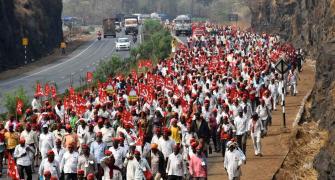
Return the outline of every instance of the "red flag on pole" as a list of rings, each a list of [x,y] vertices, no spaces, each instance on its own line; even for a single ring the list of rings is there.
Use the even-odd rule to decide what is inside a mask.
[[[50,88],[49,84],[47,83],[46,82],[44,90],[44,94],[45,96],[49,96]]]
[[[51,89],[52,98],[56,98],[57,95],[56,88],[55,86],[52,86]]]
[[[91,72],[87,72],[86,77],[87,82],[90,83],[93,81],[93,73]]]
[[[41,86],[39,82],[36,84],[36,89],[35,96],[43,96],[43,94]]]
[[[21,99],[17,98],[17,100],[16,111],[18,115],[22,115],[23,101]]]

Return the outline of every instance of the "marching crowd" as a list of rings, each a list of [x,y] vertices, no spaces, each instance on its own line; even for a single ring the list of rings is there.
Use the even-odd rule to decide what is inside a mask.
[[[281,44],[277,36],[241,31],[233,27],[226,27],[214,27],[212,32],[197,38],[192,37],[188,38],[187,46],[181,45],[170,58],[160,61],[153,67],[149,64],[144,64],[150,71],[138,74],[134,71],[126,77],[112,77],[106,82],[99,82],[97,88],[91,88],[81,92],[70,91],[69,96],[58,100],[54,105],[49,101],[43,101],[41,95],[37,94],[21,119],[10,116],[7,122],[0,123],[0,169],[1,171],[4,157],[11,155],[15,159],[20,179],[32,179],[32,174],[37,166],[40,179],[91,180],[95,179],[132,180],[160,179],[177,180],[185,179],[206,180],[208,173],[208,157],[213,151],[222,153],[224,167],[230,180],[240,179],[242,165],[247,161],[246,146],[249,136],[253,144],[255,156],[262,157],[262,138],[267,135],[268,129],[272,122],[271,112],[277,110],[277,104],[281,103],[287,92],[280,89],[292,88],[294,96],[297,92],[297,84],[303,60],[302,52],[286,44]],[[284,58],[290,69],[286,74],[283,82],[274,67],[279,58]]]

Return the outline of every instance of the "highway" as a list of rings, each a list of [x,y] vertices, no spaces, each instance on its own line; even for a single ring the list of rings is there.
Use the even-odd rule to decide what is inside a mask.
[[[71,82],[75,88],[80,85],[81,79],[86,77],[86,72],[95,70],[95,68],[99,63],[114,55],[118,55],[122,57],[129,57],[129,51],[123,51],[115,52],[115,44],[116,38],[104,38],[99,41],[96,39],[86,43],[67,56],[67,57],[57,61],[57,62],[40,67],[29,72],[24,72],[20,75],[12,78],[0,81],[0,101],[2,101],[5,93],[12,91],[16,89],[21,86],[25,89],[29,96],[32,97],[33,95],[37,80],[43,85],[47,82],[56,83],[58,88],[56,93],[62,93],[69,87]],[[117,34],[117,37],[127,37],[132,41],[132,36],[125,36],[123,32]],[[5,112],[5,109],[1,103],[0,112]]]

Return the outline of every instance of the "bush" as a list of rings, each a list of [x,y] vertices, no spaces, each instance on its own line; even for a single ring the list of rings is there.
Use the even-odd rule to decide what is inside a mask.
[[[108,77],[112,77],[116,75],[117,73],[122,72],[127,72],[127,68],[126,65],[131,62],[118,56],[113,56],[113,57],[106,61],[101,61],[96,69],[96,70],[94,73],[94,80],[97,81],[104,82],[108,80]]]
[[[8,111],[9,114],[11,114],[15,115],[16,113],[16,109],[17,99],[21,99],[23,101],[24,105],[22,111],[23,111],[29,107],[29,98],[26,93],[26,92],[22,86],[12,92],[6,93],[4,97],[4,105]]]
[[[168,57],[170,55],[171,51],[171,45],[172,37],[169,31],[163,28],[159,21],[155,20],[146,20],[144,23],[144,40],[140,46],[138,47],[138,51],[140,55],[139,59],[150,59],[154,62],[157,62],[157,60],[164,59]]]

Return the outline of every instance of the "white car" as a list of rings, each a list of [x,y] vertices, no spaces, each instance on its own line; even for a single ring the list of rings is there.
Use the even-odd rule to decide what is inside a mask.
[[[130,50],[131,44],[128,38],[118,38],[116,42],[116,51],[125,50]]]

